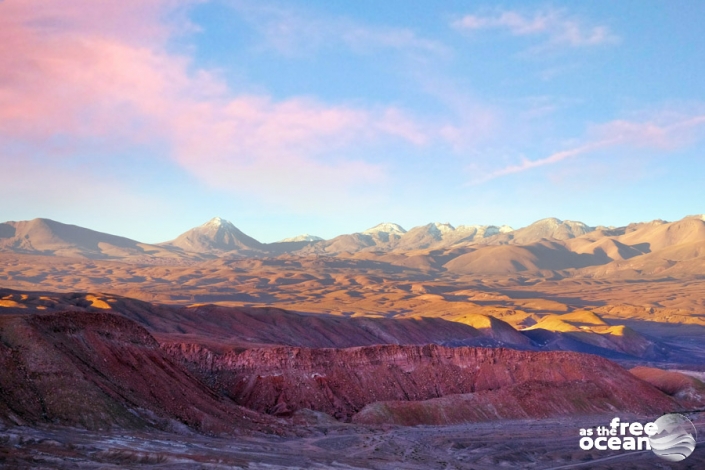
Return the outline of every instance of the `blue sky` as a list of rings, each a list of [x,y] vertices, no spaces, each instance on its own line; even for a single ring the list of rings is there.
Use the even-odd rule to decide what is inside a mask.
[[[627,1],[555,2],[309,1],[305,2],[130,0],[113,4],[86,0],[38,1],[0,0],[0,162],[5,171],[0,191],[0,220],[21,220],[46,217],[150,242],[166,241],[218,214],[256,238],[268,242],[306,232],[327,238],[364,229],[386,220],[410,227],[434,221],[461,224],[507,224],[518,228],[549,215],[592,224],[619,225],[658,218],[673,220],[702,211],[705,125],[704,2]]]

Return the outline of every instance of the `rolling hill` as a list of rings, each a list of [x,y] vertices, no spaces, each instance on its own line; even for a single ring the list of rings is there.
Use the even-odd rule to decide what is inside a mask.
[[[33,220],[16,222],[12,221],[0,223],[0,251],[19,253],[47,255],[51,256],[74,257],[97,259],[154,258],[177,258],[184,255],[180,251],[154,245],[145,244],[128,238],[113,235],[88,229],[74,225],[65,224],[48,219],[38,218]]]
[[[655,221],[614,228],[590,227],[583,223],[547,218],[515,231],[505,226],[453,226],[449,224],[433,223],[406,230],[397,224],[383,223],[361,232],[341,235],[329,240],[308,236],[267,244],[250,237],[226,220],[217,217],[180,235],[172,241],[152,245],[46,219],[0,223],[0,252],[48,256],[114,260],[141,263],[153,261],[194,262],[210,259],[240,257],[259,259],[286,257],[293,259],[324,257],[336,259],[356,258],[387,267],[392,272],[401,268],[432,272],[447,272],[459,275],[505,276],[515,274],[553,278],[557,277],[626,278],[649,276],[694,276],[702,271],[705,261],[705,221],[702,216],[690,216],[675,222]]]

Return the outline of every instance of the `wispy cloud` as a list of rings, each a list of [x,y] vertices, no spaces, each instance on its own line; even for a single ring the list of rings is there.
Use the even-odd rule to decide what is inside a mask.
[[[602,25],[591,25],[560,10],[545,10],[527,14],[514,11],[504,11],[489,15],[466,15],[453,22],[452,26],[457,29],[467,31],[490,29],[496,29],[505,30],[515,36],[534,36],[546,38],[545,46],[588,47],[614,43],[619,41],[619,37],[606,26]]]
[[[311,54],[325,48],[343,46],[352,52],[364,54],[382,50],[394,50],[401,53],[417,56],[446,56],[450,54],[449,49],[441,42],[421,36],[410,28],[371,26],[345,17],[314,14],[301,9],[259,1],[255,2],[239,0],[230,3],[262,36],[266,45],[282,54],[290,56],[298,56]]]
[[[471,184],[481,184],[495,179],[549,165],[555,164],[574,157],[614,144],[616,140],[602,140],[571,149],[557,152],[550,155],[544,158],[533,160],[523,157],[520,163],[510,165],[505,167],[480,176],[473,180]]]
[[[96,143],[113,150],[123,145],[161,147],[165,156],[208,186],[314,211],[327,200],[322,194],[341,194],[386,180],[385,166],[366,159],[355,150],[364,145],[388,140],[412,146],[425,145],[434,132],[397,107],[332,104],[311,98],[273,99],[265,94],[255,95],[238,93],[213,70],[195,68],[190,57],[170,51],[169,39],[194,27],[183,21],[164,23],[165,12],[173,13],[177,3],[171,0],[127,0],[115,3],[74,0],[64,2],[9,0],[0,2],[0,103],[0,159],[12,158],[1,151],[12,146],[32,146],[34,155],[41,155],[47,169]],[[413,43],[414,38],[401,35],[376,38],[392,44]],[[72,147],[73,152],[56,152],[56,139]],[[116,158],[112,152],[97,152],[95,160]]]
[[[666,151],[681,148],[690,144],[695,140],[702,137],[705,126],[705,115],[701,114],[679,115],[657,116],[652,119],[643,121],[616,120],[601,125],[595,126],[590,130],[590,134],[609,139],[614,139],[617,143],[636,148],[649,148]]]
[[[669,151],[689,145],[696,139],[703,137],[705,126],[705,115],[693,115],[683,117],[667,123],[658,123],[653,121],[635,122],[624,120],[618,120],[593,127],[589,132],[593,139],[582,145],[569,149],[560,151],[543,158],[532,160],[522,157],[519,163],[511,164],[502,168],[479,175],[470,184],[475,185],[480,184],[509,175],[526,172],[541,167],[557,164],[601,149],[615,147],[646,148],[656,150]]]

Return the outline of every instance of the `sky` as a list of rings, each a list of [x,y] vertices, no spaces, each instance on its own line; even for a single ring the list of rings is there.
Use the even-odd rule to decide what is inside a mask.
[[[151,243],[169,240],[217,215],[264,243],[308,232],[325,238],[364,230],[381,222],[396,222],[407,228],[433,222],[525,226],[545,216],[615,226],[656,219],[674,220],[705,212],[705,184],[705,2],[632,0],[591,2],[364,0],[349,1],[189,0],[0,0],[0,221],[45,217]]]

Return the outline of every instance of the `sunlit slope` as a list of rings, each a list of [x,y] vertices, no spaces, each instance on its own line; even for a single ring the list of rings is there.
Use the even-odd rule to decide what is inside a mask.
[[[179,258],[183,256],[178,250],[173,250],[163,247],[141,243],[130,239],[88,229],[73,225],[65,224],[48,219],[39,218],[28,221],[12,222],[7,222],[0,224],[0,251],[48,255],[53,256],[88,258],[95,259],[120,259]]]
[[[556,271],[580,268],[600,264],[605,261],[600,257],[590,254],[582,254],[571,251],[561,242],[546,240],[523,246],[512,245],[482,246],[466,254],[458,256],[444,265],[447,270],[455,273],[468,274],[472,273],[481,274],[505,274],[526,272],[533,273],[544,271]]]
[[[610,325],[595,313],[588,311],[576,311],[561,315],[551,315],[543,317],[539,322],[524,331],[543,330],[561,334],[590,345],[640,357],[655,349],[655,345],[650,341],[632,329],[623,325]]]
[[[384,223],[359,233],[344,234],[329,240],[314,239],[290,242],[262,243],[247,235],[229,222],[217,217],[182,234],[172,241],[153,245],[45,219],[0,224],[0,252],[74,258],[117,260],[133,263],[160,263],[185,264],[208,260],[230,260],[246,258],[264,260],[293,260],[298,263],[330,263],[319,258],[365,260],[371,268],[390,273],[406,270],[438,274],[489,276],[498,277],[517,274],[549,278],[589,277],[622,279],[657,276],[695,276],[703,271],[705,247],[705,222],[701,216],[691,216],[675,222],[654,221],[615,228],[590,227],[582,223],[548,218],[517,230],[493,226],[453,226],[446,223],[433,223],[406,230],[396,224]]]
[[[640,366],[630,369],[630,373],[653,385],[657,388],[675,399],[686,409],[699,408],[705,406],[705,383],[696,378],[677,371],[669,371],[651,367]]]

